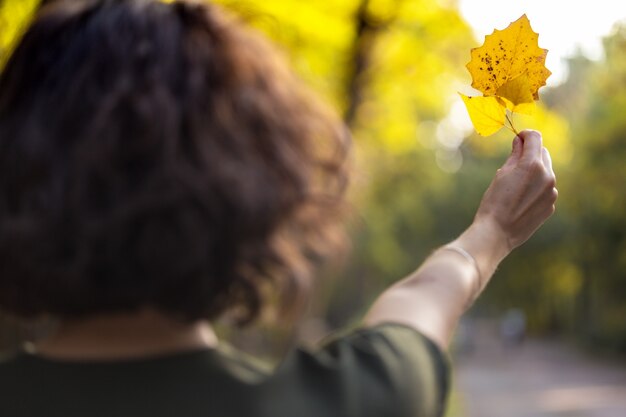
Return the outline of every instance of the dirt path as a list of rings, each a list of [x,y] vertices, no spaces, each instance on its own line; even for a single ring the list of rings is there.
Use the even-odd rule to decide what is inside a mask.
[[[472,353],[457,356],[454,361],[454,376],[461,410],[453,417],[626,417],[626,365],[617,365],[597,359],[591,359],[572,348],[559,343],[535,340],[530,340],[518,348],[504,348],[493,335],[483,329]]]

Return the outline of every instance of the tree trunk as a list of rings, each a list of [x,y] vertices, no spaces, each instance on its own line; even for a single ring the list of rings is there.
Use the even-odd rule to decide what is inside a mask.
[[[395,20],[395,14],[391,17],[384,21],[378,21],[368,13],[369,0],[362,0],[355,14],[355,27],[356,31],[352,49],[352,55],[350,60],[352,64],[348,73],[346,85],[346,92],[348,97],[344,119],[347,125],[352,129],[356,120],[356,114],[363,101],[365,87],[367,84],[367,73],[370,67],[372,51],[377,37],[379,33],[389,27]]]

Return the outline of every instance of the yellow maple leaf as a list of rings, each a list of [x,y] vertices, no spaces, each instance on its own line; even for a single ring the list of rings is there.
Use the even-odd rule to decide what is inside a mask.
[[[483,46],[471,50],[471,60],[466,66],[472,76],[472,86],[483,93],[483,97],[468,97],[461,94],[475,128],[480,135],[487,136],[496,132],[505,125],[505,120],[509,121],[509,129],[517,133],[507,115],[507,111],[518,113],[532,114],[534,107],[534,101],[538,99],[538,91],[546,82],[551,73],[545,66],[545,61],[548,50],[538,47],[538,34],[533,31],[525,14],[503,30],[496,30],[490,35],[486,36]]]
[[[497,89],[496,96],[503,98],[507,108],[512,112],[521,113],[531,115],[534,109],[534,98],[532,93],[529,79],[526,72],[525,72],[519,76],[508,81]]]
[[[471,120],[477,132],[482,136],[488,136],[497,132],[504,126],[506,115],[506,105],[499,97],[491,96],[484,96],[470,97],[459,93],[467,108]]]
[[[496,91],[508,81],[527,73],[531,92],[535,100],[538,99],[538,89],[546,84],[547,78],[552,74],[545,66],[545,61],[548,50],[538,47],[538,34],[533,31],[525,14],[503,30],[495,30],[491,35],[487,35],[482,46],[471,50],[471,60],[466,66],[473,78],[472,86],[486,95],[496,95]]]

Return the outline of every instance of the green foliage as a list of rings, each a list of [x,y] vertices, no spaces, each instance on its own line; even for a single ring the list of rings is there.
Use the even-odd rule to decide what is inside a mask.
[[[574,60],[573,64],[583,62],[582,68],[573,70],[586,72],[587,86],[574,101],[578,107],[562,110],[570,117],[573,129],[572,138],[576,148],[573,164],[568,171],[570,178],[567,190],[571,195],[566,202],[572,217],[571,229],[575,239],[574,258],[583,275],[583,283],[579,297],[579,320],[583,337],[590,340],[603,340],[626,350],[626,329],[623,322],[625,315],[626,283],[623,278],[626,262],[626,194],[623,189],[626,176],[626,122],[622,114],[626,105],[626,26],[615,27],[614,34],[604,40],[605,58],[602,62],[590,64],[580,59]],[[567,91],[573,89],[573,85],[566,85],[562,88]]]

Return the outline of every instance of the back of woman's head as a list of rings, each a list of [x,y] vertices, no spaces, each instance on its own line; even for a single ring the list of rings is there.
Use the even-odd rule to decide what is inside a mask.
[[[302,88],[268,44],[213,7],[183,0],[167,4],[151,0],[56,1],[41,10],[0,74],[0,310],[24,317],[44,314],[71,318],[150,307],[185,320],[214,318],[231,309],[243,320],[255,319],[269,297],[292,303],[308,286],[311,260],[333,246],[345,182],[345,161],[349,140],[341,124]]]

